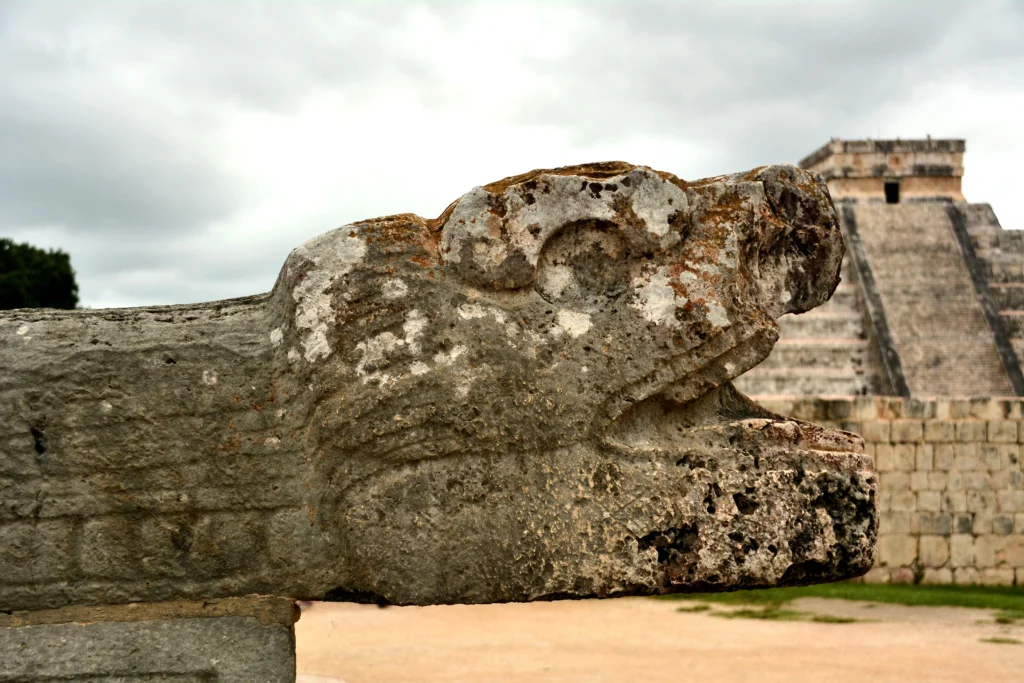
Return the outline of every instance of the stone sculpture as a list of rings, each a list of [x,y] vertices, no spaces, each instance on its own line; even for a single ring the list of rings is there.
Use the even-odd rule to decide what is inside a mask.
[[[270,294],[196,305],[89,311],[20,310],[0,314],[0,609],[40,609],[69,605],[266,594],[412,604],[512,601],[741,588],[837,580],[862,574],[871,566],[876,529],[875,476],[858,436],[774,416],[735,391],[729,381],[764,359],[777,338],[776,317],[822,304],[837,286],[843,244],[834,208],[820,176],[788,165],[690,182],[645,167],[613,162],[536,171],[473,189],[433,221],[406,214],[354,223],[317,237],[291,252]]]

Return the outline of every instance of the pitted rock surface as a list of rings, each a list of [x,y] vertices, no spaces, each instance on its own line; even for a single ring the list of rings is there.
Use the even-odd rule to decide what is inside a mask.
[[[474,189],[432,221],[406,214],[354,223],[317,237],[291,252],[270,294],[196,305],[93,311],[19,310],[0,314],[0,609],[263,594],[415,604],[510,601],[788,585],[855,577],[872,565],[876,527],[874,472],[857,436],[772,415],[738,393],[729,381],[765,358],[778,336],[775,318],[824,303],[838,284],[843,245],[836,214],[821,176],[787,165],[691,182],[641,166],[611,162],[533,172]]]

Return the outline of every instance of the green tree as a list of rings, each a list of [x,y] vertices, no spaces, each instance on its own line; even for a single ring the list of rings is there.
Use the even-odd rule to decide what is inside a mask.
[[[69,255],[61,250],[44,250],[28,244],[20,244],[6,238],[0,238],[0,309],[29,308],[47,308],[74,309],[78,302],[78,288]]]

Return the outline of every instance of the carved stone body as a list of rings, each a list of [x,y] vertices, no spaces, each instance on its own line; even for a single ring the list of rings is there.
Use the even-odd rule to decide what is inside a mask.
[[[407,214],[354,223],[315,238],[290,254],[272,293],[198,305],[90,311],[19,310],[0,314],[0,608],[34,609],[79,603],[110,603],[266,593],[413,604],[509,601],[738,588],[835,580],[864,573],[872,563],[876,525],[874,473],[857,436],[773,416],[734,391],[730,380],[761,361],[777,339],[776,317],[825,302],[837,285],[843,245],[834,208],[819,175],[780,165],[690,183],[652,169],[616,162],[533,172],[472,190],[433,221]]]

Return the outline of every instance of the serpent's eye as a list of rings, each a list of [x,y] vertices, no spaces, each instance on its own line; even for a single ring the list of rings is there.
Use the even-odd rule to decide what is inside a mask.
[[[588,220],[569,224],[548,242],[540,255],[536,290],[546,301],[580,310],[592,311],[602,307],[625,292],[629,281],[630,251],[615,225],[608,222]]]

